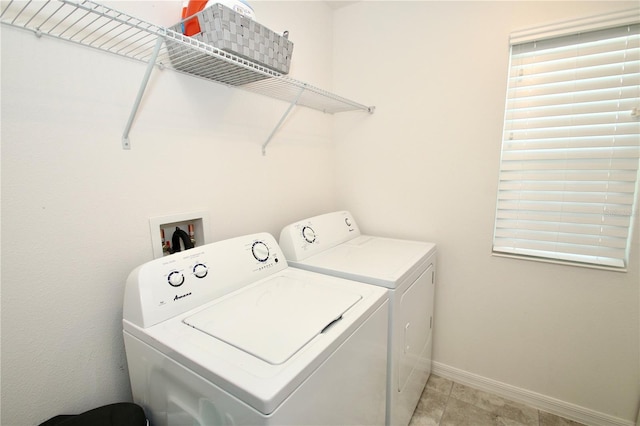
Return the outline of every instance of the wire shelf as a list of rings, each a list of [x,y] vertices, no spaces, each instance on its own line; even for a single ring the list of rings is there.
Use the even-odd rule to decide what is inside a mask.
[[[139,19],[103,5],[87,0],[76,2],[68,0],[26,1],[1,1],[0,20],[3,24],[32,31],[38,36],[49,36],[135,60],[174,70],[186,74],[220,83],[328,113],[362,110],[372,113],[374,108],[353,101],[283,75],[267,68],[166,28]],[[178,52],[170,48],[176,46],[180,48]],[[164,42],[157,46],[159,37]]]

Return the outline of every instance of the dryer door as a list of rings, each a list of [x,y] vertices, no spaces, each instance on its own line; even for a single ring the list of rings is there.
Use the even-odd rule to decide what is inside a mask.
[[[402,334],[403,349],[400,353],[398,367],[398,391],[402,392],[417,368],[421,374],[430,370],[431,354],[427,354],[424,350],[428,343],[431,336],[431,324],[433,291],[431,270],[434,266],[430,266],[401,296],[398,316],[402,325]]]

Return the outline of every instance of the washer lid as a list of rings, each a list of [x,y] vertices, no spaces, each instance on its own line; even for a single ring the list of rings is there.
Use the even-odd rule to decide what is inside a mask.
[[[237,293],[183,320],[188,325],[273,365],[282,364],[320,333],[330,324],[338,319],[363,297],[359,294],[318,285],[284,276],[277,276],[255,286]]]

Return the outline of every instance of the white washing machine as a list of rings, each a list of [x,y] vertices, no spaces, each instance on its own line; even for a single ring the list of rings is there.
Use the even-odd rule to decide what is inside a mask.
[[[386,288],[390,298],[388,377],[386,411],[386,425],[405,426],[409,423],[431,371],[433,311],[436,264],[436,246],[431,243],[362,235],[352,215],[346,211],[340,211],[305,219],[287,226],[281,231],[279,243],[290,265],[307,270],[363,282]]]
[[[209,244],[154,260],[139,266],[129,275],[126,285],[123,313],[123,333],[134,401],[143,407],[153,426],[174,425],[381,425],[385,422],[388,298],[383,288],[289,267],[276,241],[270,234],[260,233]]]

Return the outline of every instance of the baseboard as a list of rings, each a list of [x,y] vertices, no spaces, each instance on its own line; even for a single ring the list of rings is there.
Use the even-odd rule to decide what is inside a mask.
[[[635,426],[634,422],[609,415],[534,392],[507,384],[433,361],[432,366],[432,373],[455,382],[498,395],[513,401],[519,402],[549,413],[553,414],[591,426]]]

